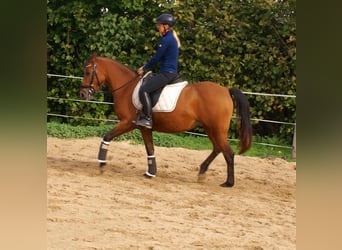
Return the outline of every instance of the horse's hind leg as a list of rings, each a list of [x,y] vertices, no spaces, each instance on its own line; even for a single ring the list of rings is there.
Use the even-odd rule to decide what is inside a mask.
[[[227,178],[226,182],[221,184],[220,186],[225,187],[233,187],[234,185],[234,153],[228,143],[226,143],[226,150],[222,151],[223,154],[226,162],[227,164]]]
[[[214,149],[208,157],[204,160],[200,166],[200,170],[198,176],[198,181],[201,182],[205,179],[205,174],[208,169],[208,168],[210,164],[216,157],[220,152]]]
[[[212,162],[222,150],[217,142],[218,141],[217,138],[219,138],[219,134],[217,132],[218,130],[216,129],[212,129],[208,127],[205,127],[205,130],[213,146],[213,150],[207,158],[201,163],[200,168],[198,179],[200,181],[202,181],[205,177],[205,175],[204,175],[208,169],[209,166]]]
[[[203,175],[207,171],[210,164],[216,157],[220,152],[214,149],[211,153],[206,159],[205,162],[204,160],[200,166],[200,168],[199,175]]]
[[[219,152],[222,152],[224,156],[227,166],[227,181],[219,186],[226,187],[230,187],[234,186],[234,153],[231,148],[227,140],[226,135],[227,134],[225,130],[221,130],[225,132],[218,133],[219,129],[215,129],[217,130],[207,130],[208,132],[207,133],[214,146],[214,150],[213,151],[206,160],[202,163],[200,173],[203,171],[205,172],[207,169],[212,160],[217,156]]]

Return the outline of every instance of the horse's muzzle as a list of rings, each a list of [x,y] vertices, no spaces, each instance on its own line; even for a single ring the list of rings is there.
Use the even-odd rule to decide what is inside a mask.
[[[88,93],[86,93],[82,91],[81,93],[80,91],[80,98],[84,100],[88,99],[88,95],[89,97]]]
[[[92,99],[95,92],[95,89],[91,86],[87,86],[81,85],[80,96],[81,99],[86,100],[90,100]]]

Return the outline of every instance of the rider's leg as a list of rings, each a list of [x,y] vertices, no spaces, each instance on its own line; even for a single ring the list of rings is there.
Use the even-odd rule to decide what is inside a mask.
[[[137,126],[142,126],[151,129],[152,127],[152,107],[150,95],[146,92],[144,92],[140,95],[140,100],[142,103],[143,107],[142,109],[143,115],[136,123]]]

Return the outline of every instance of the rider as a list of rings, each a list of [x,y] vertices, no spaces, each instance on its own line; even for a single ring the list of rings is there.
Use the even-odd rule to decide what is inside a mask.
[[[145,127],[151,129],[152,127],[152,107],[150,95],[153,92],[163,87],[175,79],[178,75],[178,58],[180,42],[176,33],[172,28],[175,24],[175,18],[170,14],[161,14],[156,20],[158,30],[162,36],[154,56],[144,65],[137,70],[137,74],[141,75],[148,69],[159,62],[160,66],[160,72],[152,74],[145,79],[139,91],[139,97],[142,104],[143,105],[142,112],[143,113],[138,121],[136,121],[136,125]]]

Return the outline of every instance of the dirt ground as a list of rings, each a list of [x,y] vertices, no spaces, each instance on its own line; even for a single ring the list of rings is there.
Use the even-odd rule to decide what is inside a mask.
[[[198,151],[179,148],[170,148],[156,147],[155,152],[158,170],[157,177],[148,180],[142,176],[148,166],[144,145],[133,145],[128,142],[111,142],[107,157],[108,161],[105,171],[101,174],[98,167],[97,156],[101,138],[75,139],[60,139],[47,137],[47,237],[48,249],[232,249],[296,249],[296,163],[276,158],[268,159],[235,155],[235,186],[231,189],[218,186],[226,180],[226,166],[221,153],[210,166],[204,181],[199,182],[197,178],[199,166],[210,152],[206,150]]]

